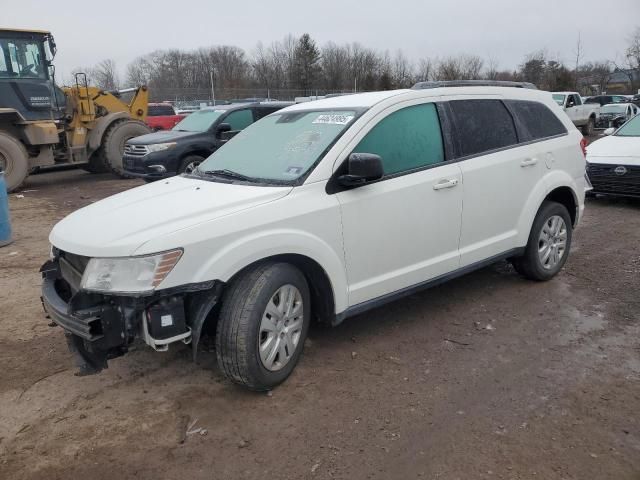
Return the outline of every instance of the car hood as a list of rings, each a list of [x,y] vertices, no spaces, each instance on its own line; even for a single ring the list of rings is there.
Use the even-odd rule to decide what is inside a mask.
[[[201,132],[188,132],[169,130],[165,130],[147,134],[133,138],[126,142],[133,145],[147,145],[171,142],[202,134]]]
[[[92,257],[116,257],[147,253],[141,247],[150,240],[187,228],[282,198],[290,192],[292,187],[267,187],[213,182],[185,177],[173,177],[167,180],[152,183],[117,194],[83,208],[69,215],[54,226],[49,238],[54,247],[76,254]]]
[[[619,164],[621,163],[633,165],[640,165],[640,137],[627,137],[611,135],[600,139],[587,146],[587,161],[594,163],[611,163]]]

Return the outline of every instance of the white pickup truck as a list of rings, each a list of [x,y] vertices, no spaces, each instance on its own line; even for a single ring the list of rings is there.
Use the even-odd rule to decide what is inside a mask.
[[[581,127],[583,134],[587,136],[592,135],[598,118],[600,114],[600,106],[596,103],[584,103],[582,97],[576,92],[552,92],[553,98],[564,110],[572,121],[577,127]]]

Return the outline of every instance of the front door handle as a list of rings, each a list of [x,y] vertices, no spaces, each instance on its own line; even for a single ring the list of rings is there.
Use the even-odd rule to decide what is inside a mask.
[[[458,183],[458,179],[444,179],[433,185],[433,190],[438,190],[455,187]]]
[[[533,166],[537,164],[538,160],[537,158],[530,158],[523,160],[520,164],[520,166],[524,168],[524,167]]]

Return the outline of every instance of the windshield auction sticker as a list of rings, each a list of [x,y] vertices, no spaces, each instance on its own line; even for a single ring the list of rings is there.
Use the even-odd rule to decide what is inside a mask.
[[[353,115],[331,114],[321,114],[311,123],[316,124],[324,124],[341,125],[345,125],[351,121],[354,117]]]

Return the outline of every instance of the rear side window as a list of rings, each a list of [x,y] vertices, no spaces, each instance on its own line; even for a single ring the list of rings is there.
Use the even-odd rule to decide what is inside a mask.
[[[439,118],[434,103],[430,103],[403,108],[390,114],[373,127],[355,148],[353,152],[377,154],[381,156],[385,175],[390,175],[423,167],[444,161],[444,149]]]
[[[493,150],[507,147],[518,144],[518,140],[514,123],[510,113],[500,100],[472,99],[474,100],[455,100],[450,102],[450,107],[453,112],[459,148],[459,156],[465,156],[474,155]]]
[[[565,126],[548,107],[541,103],[532,101],[508,101],[507,103],[518,120],[522,128],[520,141],[524,142],[537,140],[567,133]]]
[[[223,123],[228,123],[231,127],[231,131],[238,131],[242,130],[248,126],[253,123],[253,114],[251,109],[243,109],[241,110],[237,110],[230,113],[228,115],[223,121]]]

